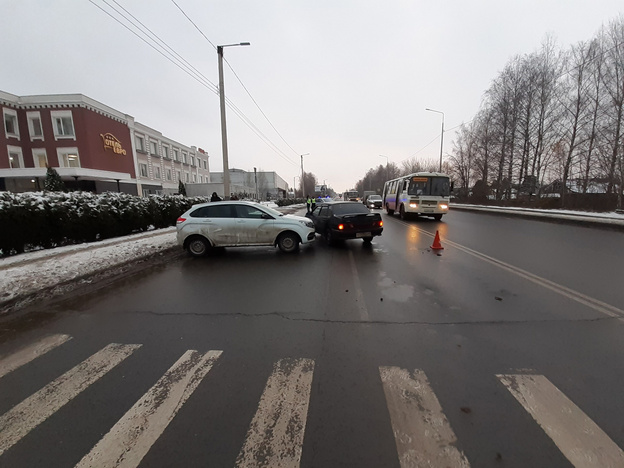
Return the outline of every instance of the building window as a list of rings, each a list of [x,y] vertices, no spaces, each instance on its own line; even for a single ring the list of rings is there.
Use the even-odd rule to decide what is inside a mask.
[[[145,141],[144,137],[137,135],[135,135],[135,144],[137,152],[146,153],[145,146]]]
[[[169,147],[164,145],[162,147],[163,157],[167,159],[169,159]]]
[[[183,163],[186,164],[187,162],[187,154],[186,152],[182,152]]]
[[[181,181],[181,175],[180,171],[176,171],[177,179],[179,181]]]
[[[8,152],[9,163],[9,167],[12,169],[21,168],[25,168],[24,163],[22,151],[21,147],[7,146]]]
[[[148,168],[147,164],[141,163],[139,164],[140,176],[143,177],[147,178],[148,176]]]
[[[48,162],[47,157],[46,150],[43,148],[40,148],[32,150],[34,163],[35,167],[43,168],[47,167]]]
[[[207,169],[207,160],[204,160],[203,162],[203,166],[206,171]]]
[[[77,148],[57,148],[57,153],[60,167],[74,167],[78,168],[81,167]]]
[[[5,131],[7,138],[12,137],[19,139],[19,130],[17,116],[17,112],[11,109],[3,108],[3,112]]]
[[[51,116],[55,139],[71,138],[75,138],[75,133],[73,124],[72,113],[69,109],[66,111],[51,111]]]
[[[158,155],[158,145],[156,141],[150,141],[150,154],[155,156]]]
[[[191,162],[190,163],[191,166],[195,166],[195,160],[194,156],[191,156],[190,159]]]
[[[41,121],[40,112],[27,112],[28,126],[31,140],[44,140]]]
[[[170,169],[166,169],[166,179],[169,181],[173,180],[172,179],[172,174]]]
[[[197,181],[197,174],[193,174],[193,183],[196,183]]]
[[[173,158],[175,161],[179,161],[179,150],[176,148],[175,148],[171,151],[173,151]]]
[[[157,179],[161,179],[161,174],[160,167],[158,166],[154,166],[154,177]]]
[[[185,180],[188,184],[189,180],[189,175],[187,172],[185,175]]]

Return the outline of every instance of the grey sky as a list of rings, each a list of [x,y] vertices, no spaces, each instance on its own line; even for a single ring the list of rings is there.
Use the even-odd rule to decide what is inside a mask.
[[[491,80],[512,56],[537,50],[546,34],[551,33],[562,47],[591,38],[600,26],[624,11],[621,0],[476,0],[418,1],[396,0],[235,1],[175,0],[212,43],[221,45],[249,41],[250,47],[225,48],[225,57],[289,146],[273,130],[226,65],[225,94],[282,152],[273,151],[228,108],[229,164],[231,168],[275,170],[290,184],[300,172],[300,154],[311,153],[304,157],[304,168],[340,192],[353,186],[369,168],[386,162],[382,155],[397,163],[413,156],[423,159],[439,159],[441,115],[424,111],[427,106],[444,112],[447,131],[473,118],[483,94]],[[184,144],[198,146],[209,152],[211,172],[222,170],[218,97],[143,42],[87,0],[0,0],[4,18],[0,44],[4,60],[0,72],[0,90],[19,95],[81,93],[128,114]],[[214,83],[218,83],[217,53],[170,0],[116,0]],[[445,153],[452,150],[453,131],[445,133]],[[104,0],[92,1],[110,11]]]

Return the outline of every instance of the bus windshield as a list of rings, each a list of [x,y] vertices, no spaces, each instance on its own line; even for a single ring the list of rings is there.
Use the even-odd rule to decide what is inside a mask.
[[[408,189],[408,195],[418,196],[422,195],[448,197],[450,194],[450,185],[448,177],[433,177],[415,176],[410,179],[410,183]]]

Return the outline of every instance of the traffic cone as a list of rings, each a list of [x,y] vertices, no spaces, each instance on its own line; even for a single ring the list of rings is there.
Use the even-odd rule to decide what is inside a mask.
[[[440,240],[439,231],[436,230],[436,232],[433,244],[432,243],[431,249],[436,250],[442,250],[445,248],[441,246]]]

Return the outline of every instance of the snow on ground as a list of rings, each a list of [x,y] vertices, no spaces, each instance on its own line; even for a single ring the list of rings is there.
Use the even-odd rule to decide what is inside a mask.
[[[89,277],[98,273],[132,261],[155,256],[177,248],[176,233],[175,226],[114,239],[37,251],[0,259],[0,316],[4,311],[3,306],[7,303],[65,283],[78,282],[89,282]],[[533,215],[570,219],[595,220],[624,226],[624,214],[575,212],[559,210],[535,210],[506,208],[504,212],[511,213],[529,212]],[[306,205],[293,205],[279,209],[290,213],[303,209]],[[468,208],[481,209],[491,211],[502,211],[502,208],[464,205]],[[271,203],[266,205],[275,208]]]

